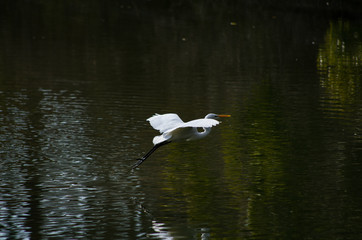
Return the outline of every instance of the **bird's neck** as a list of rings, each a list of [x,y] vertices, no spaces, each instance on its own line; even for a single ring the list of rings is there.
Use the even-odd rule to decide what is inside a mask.
[[[210,133],[211,129],[212,128],[201,128],[203,129],[202,131],[198,131],[198,129],[196,128],[194,129],[195,133],[196,134],[194,134],[187,139],[188,140],[195,140],[200,139],[205,137]]]
[[[198,137],[201,138],[205,137],[211,132],[211,128],[203,128],[203,131],[199,132],[198,133]]]

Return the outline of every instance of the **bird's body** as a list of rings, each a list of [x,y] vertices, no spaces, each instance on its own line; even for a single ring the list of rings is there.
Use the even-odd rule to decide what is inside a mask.
[[[207,115],[202,119],[198,119],[187,122],[183,122],[180,117],[176,114],[172,113],[164,114],[161,115],[157,114],[147,119],[152,127],[157,130],[162,134],[154,137],[153,142],[154,146],[144,157],[140,158],[133,168],[137,167],[144,161],[159,147],[172,142],[185,140],[187,141],[200,139],[206,137],[210,132],[212,127],[217,125],[220,123],[217,119],[221,117],[230,117],[230,115],[219,115],[211,113]],[[198,128],[202,128],[204,131],[198,131]]]
[[[154,137],[153,141],[154,145],[158,144],[165,141],[174,141],[187,140],[185,141],[195,140],[207,136],[210,130],[210,128],[220,123],[218,120],[212,119],[207,118],[194,120],[187,122],[183,122],[177,114],[170,113],[161,115],[157,114],[147,119],[150,123],[150,124],[154,129],[159,130],[162,135]],[[204,128],[204,132],[199,132],[196,128]]]

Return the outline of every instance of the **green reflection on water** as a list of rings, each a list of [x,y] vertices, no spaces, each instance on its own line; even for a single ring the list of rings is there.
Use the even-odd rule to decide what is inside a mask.
[[[351,23],[347,21],[339,20],[340,21],[330,23],[330,26],[325,35],[325,42],[320,46],[318,54],[317,64],[317,68],[320,72],[320,84],[325,90],[331,99],[339,100],[342,105],[353,103],[358,95],[361,87],[360,78],[361,73],[362,45],[361,37],[362,35],[360,25]]]

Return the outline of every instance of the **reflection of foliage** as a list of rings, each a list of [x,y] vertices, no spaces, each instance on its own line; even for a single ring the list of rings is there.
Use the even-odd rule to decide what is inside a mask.
[[[248,220],[250,225],[257,225],[262,223],[260,216],[263,216],[265,222],[278,222],[278,225],[283,225],[283,214],[284,209],[280,207],[280,200],[285,193],[286,189],[285,183],[286,177],[284,169],[284,165],[288,157],[288,137],[282,133],[285,131],[279,107],[278,96],[278,91],[275,91],[269,83],[263,83],[254,94],[255,95],[254,104],[249,106],[244,119],[246,125],[244,129],[245,139],[245,149],[248,153],[249,159],[248,168],[252,194],[249,199],[248,214]],[[258,234],[266,234],[262,231],[268,232],[277,231],[266,224]],[[280,213],[277,215],[270,214],[276,212]]]
[[[227,146],[242,142],[244,154],[243,158],[250,158],[247,160],[253,163],[249,166],[244,166],[250,171],[252,176],[258,176],[263,178],[263,186],[278,182],[282,179],[283,166],[281,160],[284,154],[281,148],[285,143],[284,135],[280,135],[283,131],[282,121],[277,108],[278,102],[271,102],[270,99],[277,99],[274,92],[269,84],[262,84],[254,93],[255,97],[253,100],[254,104],[249,106],[243,117],[243,132],[235,133],[222,131],[223,135],[228,134],[224,139],[228,142]],[[240,167],[236,167],[236,162],[240,162],[240,158],[243,153],[232,153],[226,151],[229,149],[224,149],[225,155],[226,170],[228,170],[226,176],[240,176]],[[252,183],[260,183],[258,179],[252,179]],[[271,189],[262,189],[267,193]],[[239,160],[233,160],[234,157]],[[230,182],[235,182],[235,180]]]
[[[347,22],[345,22],[341,21],[331,23],[329,29],[326,34],[325,43],[320,47],[318,57],[318,69],[321,74],[321,86],[325,88],[330,97],[334,99],[338,99],[343,104],[351,103],[358,93],[359,82],[361,71],[362,48],[362,44],[360,40],[361,32],[360,26],[356,26]]]

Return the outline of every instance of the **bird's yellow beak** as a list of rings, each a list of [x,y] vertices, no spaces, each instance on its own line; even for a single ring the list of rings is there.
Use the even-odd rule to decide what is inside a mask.
[[[216,115],[219,117],[231,117],[231,115]]]

